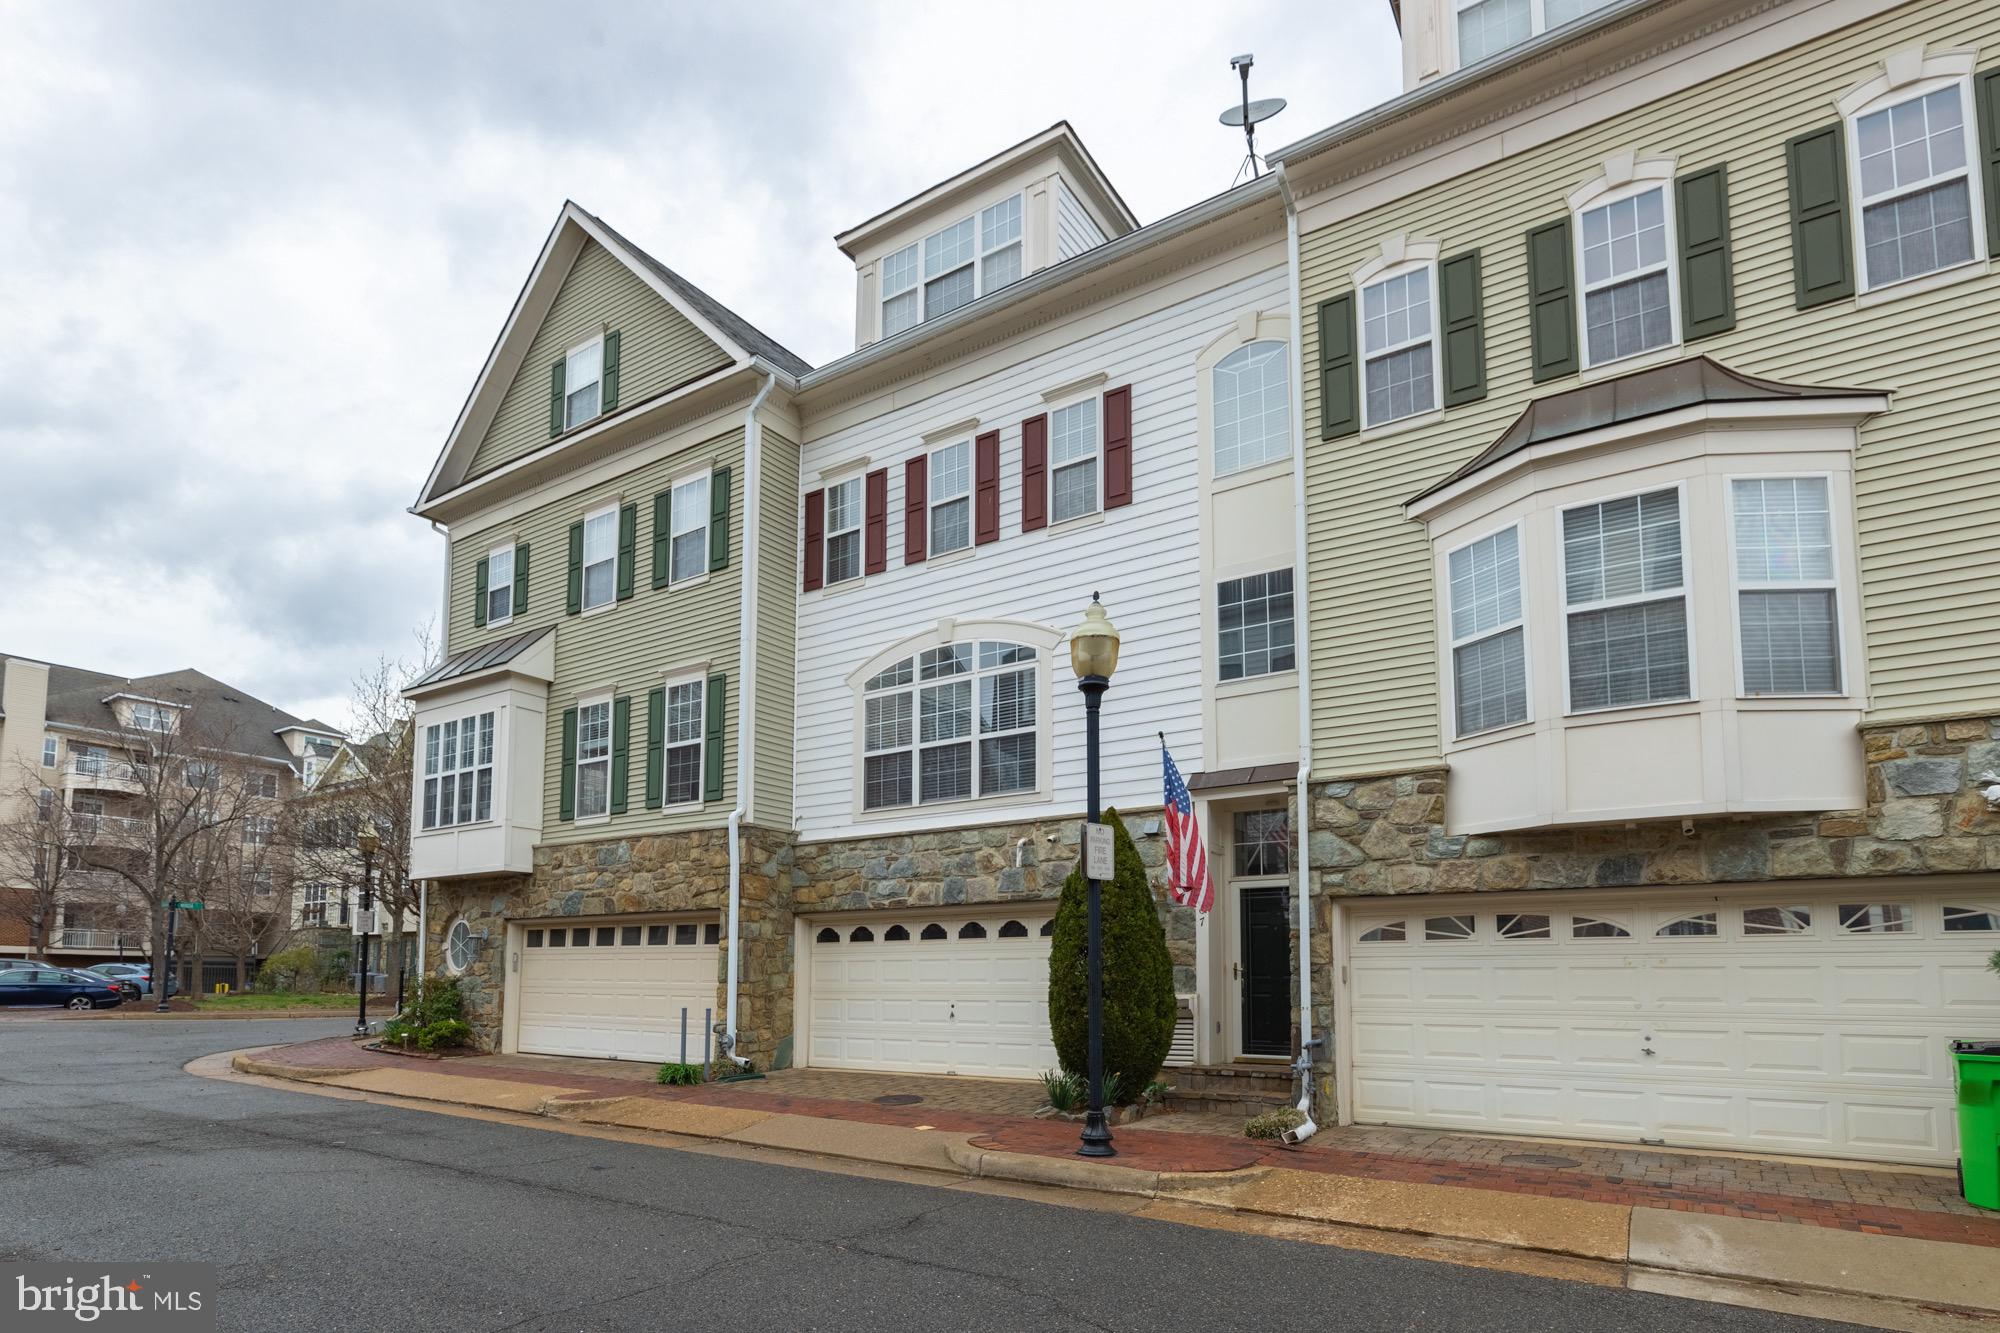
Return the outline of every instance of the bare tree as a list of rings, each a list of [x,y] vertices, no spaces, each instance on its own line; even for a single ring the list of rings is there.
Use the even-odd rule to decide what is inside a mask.
[[[0,891],[0,916],[20,921],[26,926],[31,953],[41,954],[52,945],[62,903],[88,889],[105,887],[99,873],[89,869],[89,853],[108,831],[99,815],[75,809],[57,791],[45,786],[38,769],[22,765],[0,788],[0,873],[0,885],[11,886]]]
[[[283,833],[291,824],[273,811],[255,811],[246,815],[238,828],[214,828],[196,843],[197,878],[205,885],[202,895],[205,906],[196,931],[202,951],[228,955],[235,963],[234,985],[239,991],[248,984],[251,959],[275,953],[290,932],[291,848]]]

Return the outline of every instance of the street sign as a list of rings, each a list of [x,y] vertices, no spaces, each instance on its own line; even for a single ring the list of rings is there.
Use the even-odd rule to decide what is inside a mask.
[[[352,933],[356,936],[368,936],[376,932],[373,910],[357,910],[352,917]]]
[[[171,907],[176,910],[197,911],[203,911],[205,906],[204,902],[199,900],[183,901],[173,901]]]
[[[1107,825],[1086,822],[1084,826],[1085,878],[1108,882],[1115,877],[1114,858],[1114,830]]]

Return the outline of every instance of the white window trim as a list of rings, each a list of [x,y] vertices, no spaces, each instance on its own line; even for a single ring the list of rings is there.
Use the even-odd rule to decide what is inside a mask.
[[[568,347],[564,353],[564,432],[579,428],[604,416],[603,397],[603,351],[604,334],[599,332]],[[599,348],[599,370],[595,382],[599,387],[599,402],[597,411],[590,416],[571,423],[568,413],[568,402],[581,386],[571,383],[568,371],[569,364],[576,355],[589,349],[594,343]]]
[[[876,307],[878,338],[885,338],[921,326],[923,319],[922,237],[915,241],[885,253],[878,262],[878,270],[886,283],[887,262],[907,251],[914,251],[911,283],[892,292],[884,286],[880,292]],[[917,317],[913,323],[892,332],[887,329],[886,307],[890,302],[912,292],[916,294]]]
[[[1292,625],[1294,666],[1224,680],[1221,675],[1222,660],[1220,614],[1220,595],[1222,584],[1259,575],[1296,574],[1295,566],[1289,563],[1276,565],[1258,563],[1255,568],[1238,566],[1241,572],[1217,575],[1210,583],[1208,595],[1212,597],[1216,622],[1213,659],[1208,674],[1213,689],[1222,697],[1261,692],[1260,688],[1281,688],[1295,683],[1298,668],[1301,600],[1294,576]]]
[[[667,784],[667,752],[677,748],[685,748],[685,741],[678,746],[668,736],[666,717],[662,719],[661,788],[662,813],[699,809],[704,805],[703,786],[706,770],[707,696],[706,665],[698,670],[690,669],[665,676],[661,685],[663,705],[671,717],[671,696],[676,686],[695,685],[699,718],[694,745],[696,752],[696,771],[695,796],[692,800],[677,802],[668,799]]]
[[[41,766],[47,768],[58,767],[60,759],[60,748],[59,741],[54,736],[44,736],[41,755]]]
[[[668,586],[674,588],[692,587],[706,581],[710,574],[710,530],[712,522],[712,505],[714,468],[682,475],[671,482],[668,506]],[[701,568],[698,572],[675,577],[673,555],[676,539],[699,530],[703,535],[701,546]],[[698,481],[704,483],[704,503],[699,507],[700,525],[682,530],[674,527],[676,503],[682,490]]]
[[[513,599],[513,588],[516,581],[513,576],[514,568],[513,562],[517,548],[517,543],[510,541],[491,548],[487,556],[489,573],[487,593],[486,626],[490,628],[508,624],[515,618],[516,610]],[[509,611],[506,616],[496,618],[491,614],[492,598],[495,586],[490,574],[494,564],[503,554],[507,557],[509,577],[506,581],[509,593]],[[615,551],[614,547],[614,601],[615,597]]]
[[[1842,517],[1838,477],[1825,471],[1727,473],[1722,478],[1724,519],[1727,527],[1728,582],[1737,698],[1745,702],[1848,697],[1850,652],[1847,633],[1848,599],[1841,573],[1842,545],[1838,536]],[[1826,484],[1830,527],[1834,530],[1830,553],[1833,570],[1832,579],[1745,583],[1740,579],[1736,541],[1735,483],[1739,481],[1817,479]],[[1837,688],[1831,691],[1778,694],[1751,694],[1746,688],[1740,608],[1742,591],[1816,591],[1832,591],[1834,598]]]
[[[1691,565],[1689,492],[1686,480],[1663,485],[1648,485],[1604,494],[1560,506],[1555,510],[1553,535],[1556,559],[1556,601],[1564,711],[1565,717],[1587,717],[1689,703],[1701,697],[1697,664],[1697,612]],[[1571,615],[1666,600],[1672,594],[1643,592],[1574,606],[1568,602],[1566,544],[1563,537],[1565,516],[1570,511],[1669,489],[1677,491],[1677,517],[1680,530],[1681,583],[1678,595],[1683,598],[1687,652],[1688,692],[1682,697],[1580,709],[1572,703],[1568,643],[1568,625]]]
[[[615,607],[617,603],[618,516],[621,505],[616,498],[609,502],[586,512],[583,518],[584,543],[583,560],[579,577],[579,603],[581,615],[589,615]],[[588,543],[590,522],[608,513],[612,518],[612,543],[609,561],[612,570],[611,593],[604,601],[593,604],[588,601],[589,571],[593,564],[589,559]]]
[[[1431,242],[1411,247],[1411,257],[1399,263],[1364,266],[1365,280],[1357,282],[1354,301],[1356,325],[1355,330],[1362,432],[1416,420],[1441,409],[1442,354],[1441,335],[1441,302],[1436,257],[1439,246]],[[1366,350],[1366,289],[1419,270],[1427,272],[1431,330],[1427,338],[1409,339],[1371,353]],[[1426,344],[1431,348],[1431,375],[1432,393],[1430,403],[1409,413],[1374,423],[1368,415],[1367,368],[1370,361]],[[1418,257],[1423,250],[1429,250],[1429,257]]]
[[[985,279],[985,260],[1015,245],[1022,249],[1021,278],[1027,277],[1031,271],[1028,260],[1029,208],[1025,190],[1016,190],[972,209],[968,215],[960,215],[905,244],[884,252],[877,263],[886,280],[886,266],[890,259],[912,248],[916,250],[913,284],[890,291],[883,287],[876,302],[877,338],[896,336],[887,330],[886,307],[889,302],[913,290],[917,293],[917,319],[896,333],[906,332],[936,317],[927,310],[925,295],[929,283],[958,272],[968,264],[960,264],[933,276],[926,276],[924,269],[925,246],[933,238],[969,220],[973,235],[973,254],[968,262],[974,273],[973,303],[998,288],[988,288]],[[1021,201],[1020,236],[990,249],[985,246],[983,216],[985,212],[1017,198]]]
[[[1918,75],[1898,82],[1894,74],[1887,73],[1860,86],[1839,101],[1843,122],[1845,164],[1851,197],[1850,227],[1857,295],[1908,287],[1987,262],[1983,181],[1979,172],[1981,141],[1973,79],[1974,55],[1957,51],[1923,60]],[[1898,186],[1872,200],[1863,194],[1858,125],[1861,118],[1955,85],[1959,92],[1965,164],[1960,168],[1908,186]],[[1957,178],[1967,181],[1972,248],[1969,260],[1881,284],[1870,283],[1866,259],[1864,214],[1867,208],[1934,188]],[[1898,53],[1890,62],[1908,58],[1907,53]]]
[[[1049,529],[1062,528],[1096,518],[1104,514],[1104,422],[1103,395],[1100,390],[1090,390],[1055,401],[1047,401],[1048,433],[1048,459],[1044,470],[1045,508]],[[1086,459],[1074,459],[1058,465],[1054,457],[1055,419],[1057,413],[1087,403],[1091,405],[1094,440],[1093,453]],[[1055,513],[1055,479],[1059,466],[1064,470],[1088,464],[1095,480],[1095,503],[1092,508],[1059,520]]]
[[[867,519],[866,510],[866,473],[855,473],[827,482],[824,488],[826,497],[827,526],[822,539],[822,590],[863,581],[866,576],[865,532]],[[831,564],[834,537],[850,532],[856,534],[857,556],[854,575],[837,580],[832,577]],[[850,526],[837,529],[831,527],[832,495],[835,490],[851,485],[856,488],[855,522]],[[928,461],[926,476],[928,485]]]
[[[584,826],[608,823],[611,817],[611,767],[616,738],[611,733],[615,723],[615,704],[612,692],[604,692],[577,700],[577,757],[573,767],[571,799],[574,825]],[[586,761],[582,755],[584,711],[601,704],[606,710],[606,748],[603,756]],[[587,764],[594,765],[601,763],[605,768],[605,810],[600,814],[585,815],[581,805],[582,773]]]
[[[974,493],[976,489],[977,451],[975,438],[968,436],[939,443],[926,450],[925,483],[925,557],[929,559],[970,551],[977,543],[976,518],[974,511]],[[954,503],[962,497],[966,503],[966,543],[946,551],[937,550],[934,511],[944,505]],[[934,498],[933,479],[937,476],[936,459],[939,454],[961,446],[965,449],[966,460],[965,485],[961,492],[941,499]]]
[[[1530,628],[1532,584],[1525,518],[1516,518],[1483,530],[1454,545],[1440,549],[1436,577],[1443,609],[1441,620],[1442,661],[1448,729],[1454,742],[1505,734],[1518,727],[1530,727],[1536,722],[1533,635]],[[1516,556],[1519,567],[1521,602],[1518,619],[1460,639],[1453,633],[1450,569],[1451,555],[1512,528],[1516,533]],[[1459,709],[1456,694],[1455,653],[1458,648],[1519,629],[1523,645],[1526,713],[1519,721],[1468,732],[1458,730]],[[1567,666],[1565,661],[1565,692],[1567,696]]]
[[[1683,343],[1678,254],[1678,224],[1674,194],[1676,157],[1638,158],[1629,152],[1606,158],[1603,172],[1568,196],[1578,344],[1581,369],[1625,363],[1682,347]],[[1661,192],[1665,235],[1663,269],[1667,278],[1670,338],[1665,344],[1621,357],[1593,360],[1589,348],[1588,297],[1592,292],[1634,281],[1658,270],[1643,270],[1609,279],[1593,288],[1586,285],[1583,216],[1589,212],[1656,189]]]

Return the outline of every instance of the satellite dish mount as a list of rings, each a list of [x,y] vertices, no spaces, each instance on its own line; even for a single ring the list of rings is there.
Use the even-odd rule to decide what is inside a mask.
[[[1229,64],[1239,75],[1241,83],[1241,105],[1226,108],[1219,116],[1220,123],[1229,126],[1240,126],[1244,131],[1246,143],[1246,157],[1232,181],[1232,186],[1243,179],[1246,173],[1253,179],[1261,174],[1264,164],[1255,149],[1255,130],[1258,123],[1271,119],[1288,105],[1284,98],[1265,98],[1253,102],[1249,96],[1248,83],[1255,56],[1246,53],[1232,58]]]

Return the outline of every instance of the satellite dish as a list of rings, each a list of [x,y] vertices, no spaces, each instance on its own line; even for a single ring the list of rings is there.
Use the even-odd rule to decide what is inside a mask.
[[[1233,105],[1225,109],[1218,118],[1221,124],[1232,127],[1261,124],[1287,108],[1286,98],[1263,98],[1245,105]]]

